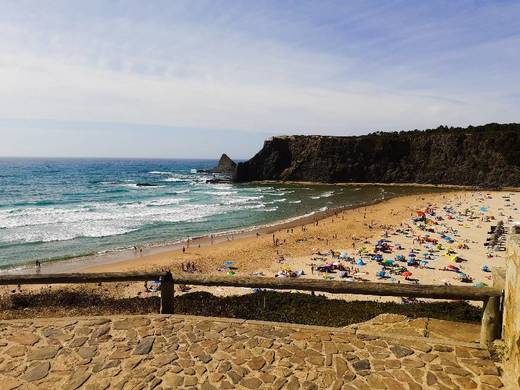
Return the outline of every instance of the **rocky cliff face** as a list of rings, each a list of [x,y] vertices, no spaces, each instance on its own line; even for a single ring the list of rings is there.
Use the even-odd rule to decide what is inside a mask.
[[[223,154],[220,159],[218,165],[214,170],[214,172],[221,173],[229,174],[231,175],[235,173],[236,166],[237,166],[235,162],[229,158],[226,154]]]
[[[386,133],[379,133],[356,137],[304,136],[292,136],[274,137],[266,141],[262,150],[249,161],[238,164],[234,179],[238,182],[265,180],[331,182],[351,182],[420,183],[482,186],[487,187],[520,186],[520,124],[489,124],[482,126],[465,128],[451,128],[441,127],[435,130]]]

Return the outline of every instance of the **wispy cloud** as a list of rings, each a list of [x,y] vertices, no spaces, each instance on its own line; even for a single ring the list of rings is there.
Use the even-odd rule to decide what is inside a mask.
[[[12,138],[12,124],[30,120],[33,131],[41,123],[91,123],[92,129],[104,122],[108,128],[116,123],[131,124],[143,128],[202,129],[216,132],[232,129],[247,133],[309,133],[350,134],[363,131],[430,127],[442,124],[464,125],[493,121],[519,121],[515,86],[520,82],[520,28],[517,21],[520,16],[520,3],[512,1],[481,3],[471,1],[303,2],[195,1],[177,2],[107,1],[71,2],[4,1],[0,18],[0,120],[0,133]],[[87,130],[72,126],[67,134],[72,137]],[[0,146],[0,154],[17,154],[12,143],[10,149]],[[252,153],[254,149],[246,147],[244,154]]]

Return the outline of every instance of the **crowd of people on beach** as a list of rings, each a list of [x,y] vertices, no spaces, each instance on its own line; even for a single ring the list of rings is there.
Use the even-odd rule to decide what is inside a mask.
[[[459,228],[469,228],[473,225],[480,227],[485,223],[491,224],[488,234],[496,236],[497,225],[500,229],[504,222],[512,222],[513,218],[504,214],[504,210],[498,210],[499,221],[489,210],[487,206],[478,206],[466,207],[461,210],[462,203],[458,203],[453,206],[438,207],[431,205],[423,210],[417,210],[408,221],[395,226],[377,225],[374,221],[369,224],[371,228],[379,227],[382,231],[380,236],[374,243],[367,240],[361,241],[361,246],[356,247],[357,238],[352,235],[352,249],[349,253],[331,249],[325,252],[315,251],[310,259],[310,276],[318,275],[326,279],[337,279],[359,281],[374,280],[395,283],[420,283],[420,279],[413,276],[417,269],[450,272],[452,276],[441,279],[442,284],[449,285],[455,282],[470,284],[480,287],[488,285],[491,275],[484,276],[483,280],[478,280],[465,269],[464,263],[469,261],[464,254],[474,243],[467,239],[462,239],[459,233]],[[285,260],[284,265],[274,276],[281,277],[300,277],[307,274],[301,269],[293,269]],[[487,258],[492,260],[503,248],[503,240],[499,239],[488,248]],[[378,268],[372,275],[364,270],[369,263],[377,264]],[[477,204],[484,204],[487,199],[491,199],[491,195],[480,194]],[[449,258],[450,264],[436,267],[436,262],[441,258]],[[490,266],[485,263],[480,269],[484,274],[492,272]],[[410,246],[399,244],[399,237],[411,242]],[[517,211],[513,204],[509,204],[511,211]],[[455,226],[446,222],[455,222]],[[503,196],[507,201],[508,195]]]
[[[493,260],[503,258],[505,234],[514,221],[513,215],[518,215],[518,209],[505,192],[502,196],[506,206],[493,209],[486,203],[493,198],[490,194],[479,193],[467,196],[473,201],[466,205],[467,199],[461,200],[456,197],[443,201],[441,205],[433,204],[413,211],[407,220],[391,225],[367,219],[367,210],[359,209],[363,216],[362,223],[371,231],[370,236],[359,236],[345,232],[351,243],[350,248],[321,250],[315,248],[308,257],[309,261],[304,265],[291,256],[284,255],[283,250],[286,240],[295,242],[311,239],[323,245],[333,244],[337,240],[338,232],[331,234],[327,237],[292,238],[294,227],[271,233],[274,256],[274,277],[287,278],[298,278],[302,277],[349,281],[374,281],[388,283],[421,284],[425,278],[427,284],[471,284],[477,287],[487,286],[492,282],[491,269],[495,264]],[[230,260],[216,270],[232,277],[239,271],[238,266]],[[476,242],[468,232],[477,229],[485,229],[488,235],[488,242]],[[186,273],[201,272],[194,262],[181,263],[181,272]],[[266,269],[252,273],[251,276],[270,276]],[[474,258],[474,249],[478,245],[480,253],[485,253],[484,257]],[[300,227],[305,232],[321,222],[316,220],[312,225]],[[342,215],[333,215],[332,220],[344,219]],[[263,235],[255,232],[257,240]],[[182,291],[189,291],[188,287],[182,286]],[[378,229],[381,233],[373,234]],[[478,261],[479,267],[473,266]]]

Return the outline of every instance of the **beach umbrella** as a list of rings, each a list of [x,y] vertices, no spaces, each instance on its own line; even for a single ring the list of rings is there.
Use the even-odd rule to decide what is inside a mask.
[[[357,265],[360,266],[364,266],[365,264],[362,259],[358,259],[356,262]]]
[[[383,271],[381,271],[377,273],[377,276],[380,278],[384,278],[385,276],[385,272]]]
[[[409,271],[406,271],[402,273],[402,276],[407,277],[413,276],[411,275],[413,274]]]
[[[414,257],[417,255],[415,253],[411,252],[407,255],[410,257]]]
[[[347,252],[341,252],[340,256],[338,256],[342,259],[346,259],[348,256]]]
[[[383,264],[388,265],[393,265],[394,263],[394,261],[389,259],[386,260],[385,261],[384,259]]]

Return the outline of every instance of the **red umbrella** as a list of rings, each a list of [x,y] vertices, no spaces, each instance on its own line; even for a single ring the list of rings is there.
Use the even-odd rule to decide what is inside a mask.
[[[412,273],[408,271],[406,271],[402,273],[402,276],[407,277],[413,276],[412,275]]]

